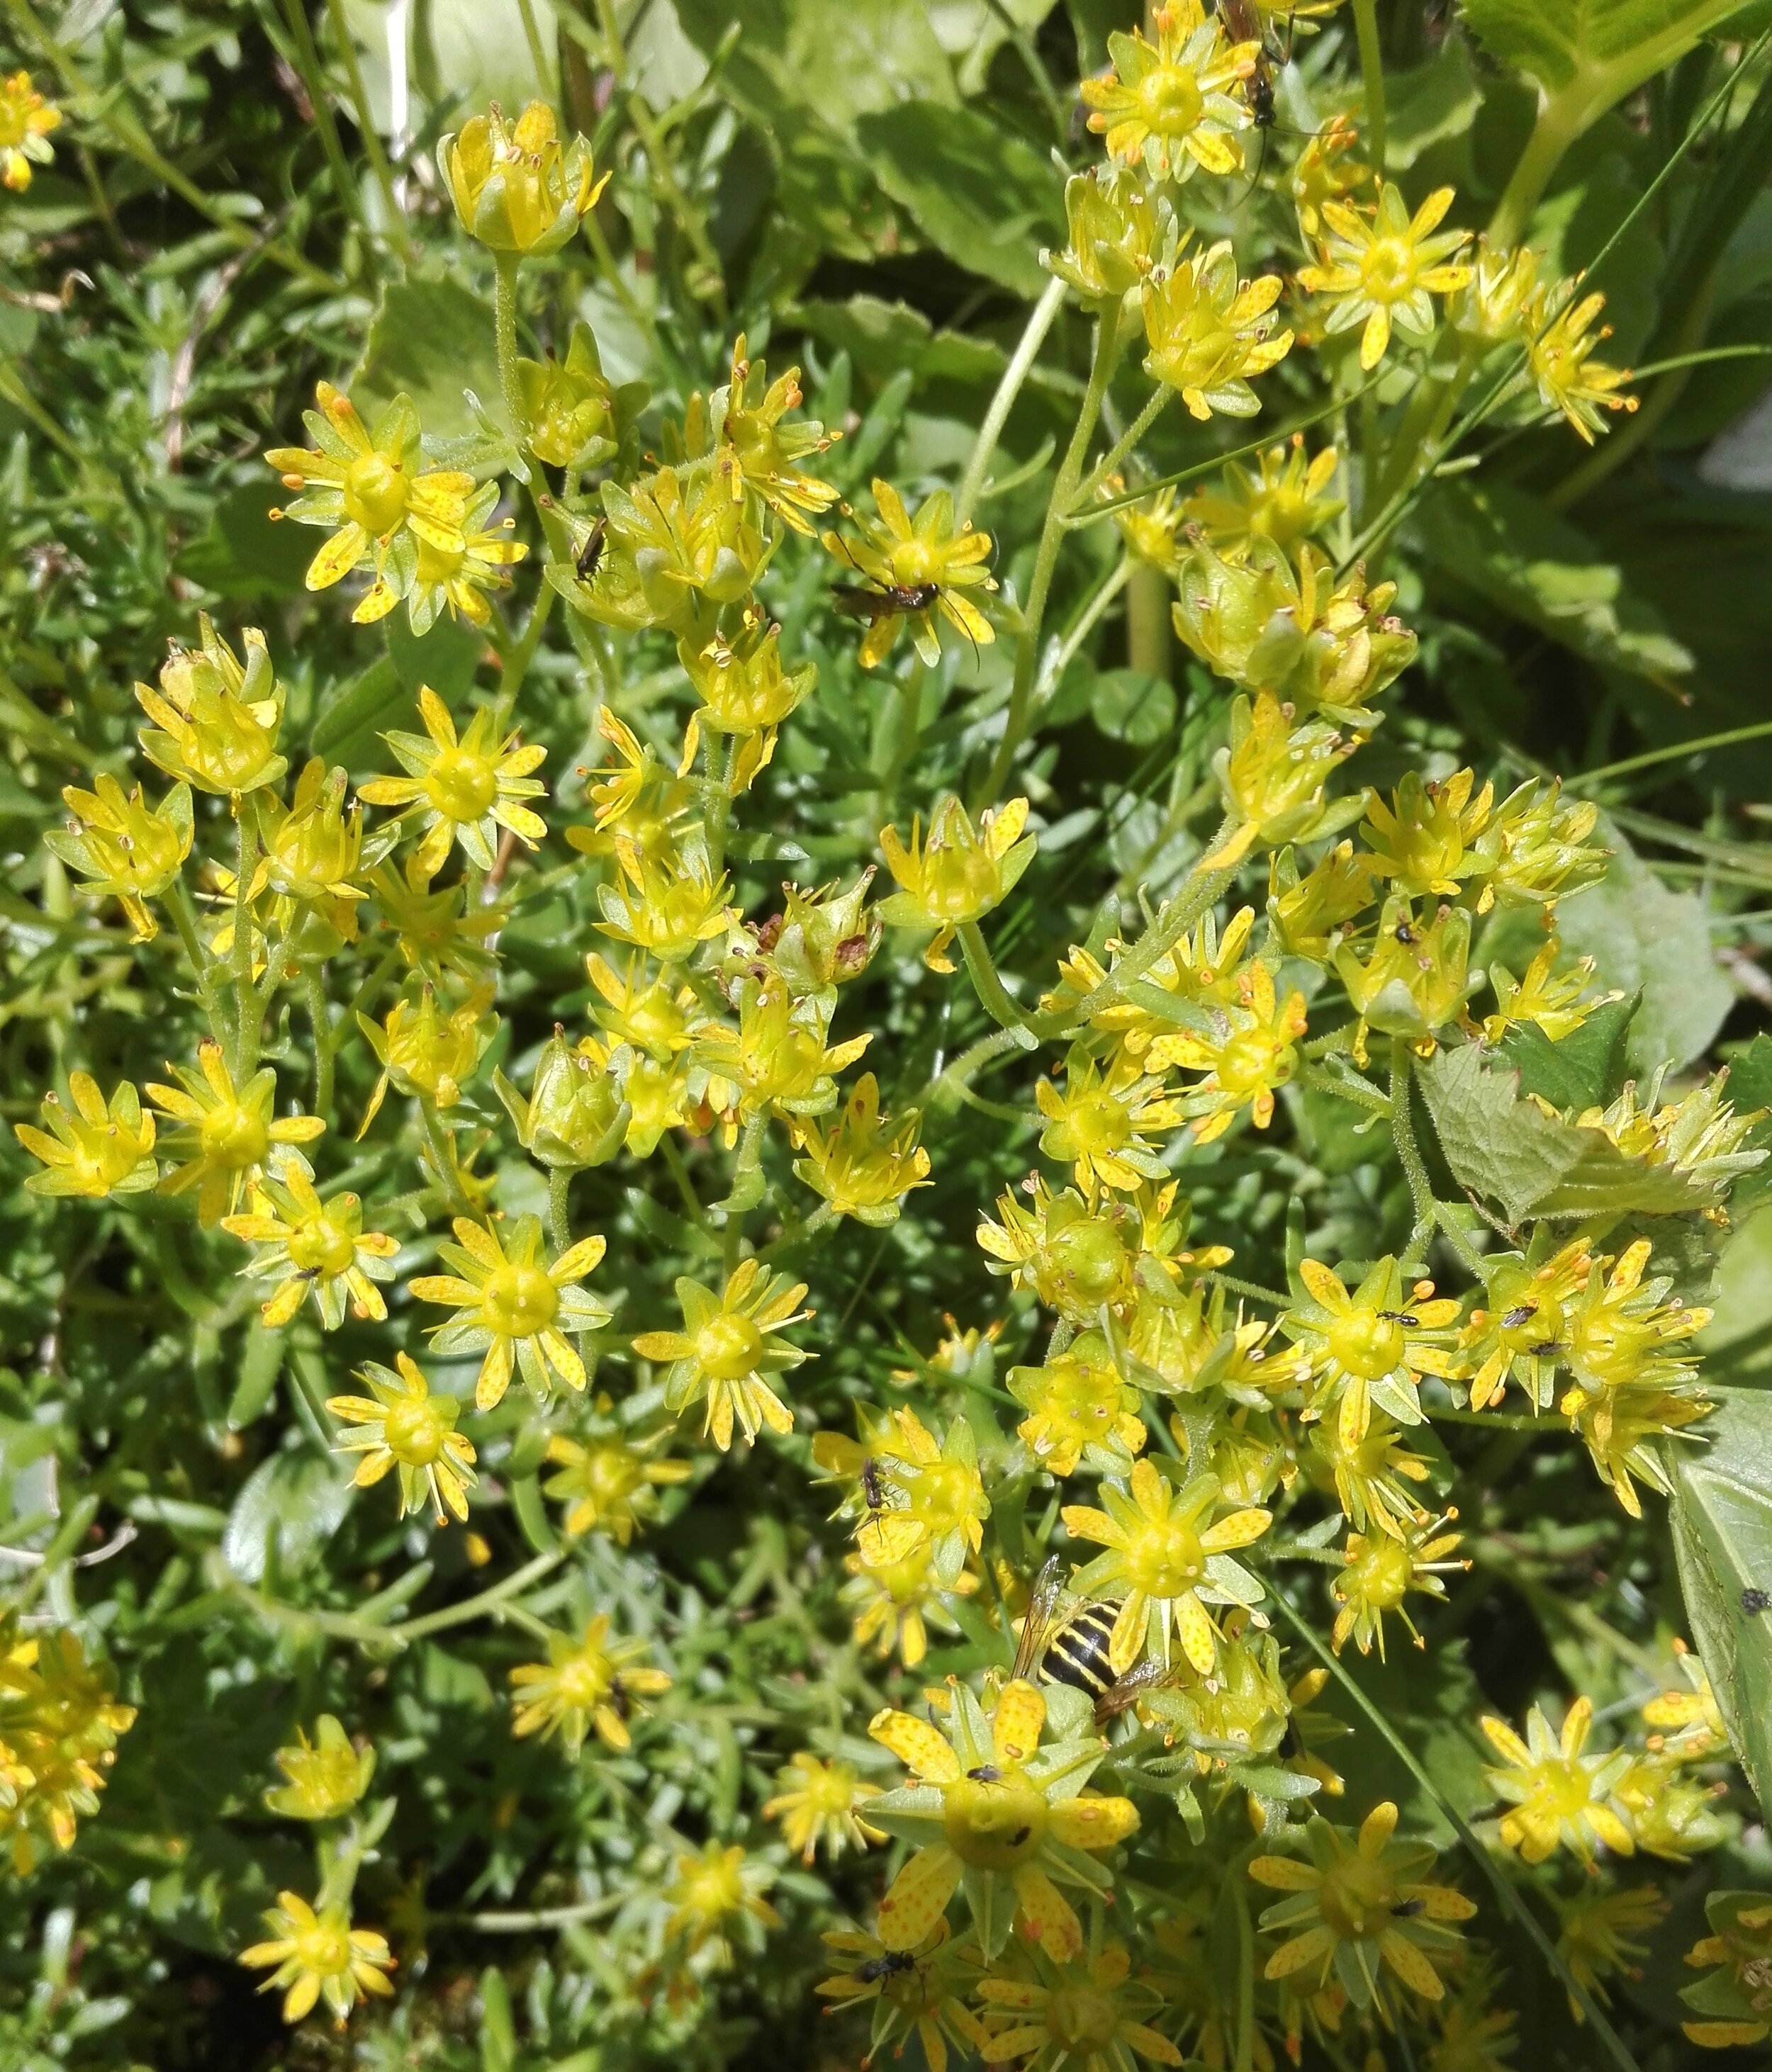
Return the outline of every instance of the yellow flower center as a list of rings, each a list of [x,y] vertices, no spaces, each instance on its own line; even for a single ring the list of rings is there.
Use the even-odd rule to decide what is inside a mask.
[[[1405,1343],[1403,1326],[1375,1311],[1358,1309],[1334,1322],[1327,1334],[1329,1353],[1342,1370],[1350,1374],[1370,1381],[1393,1371],[1402,1360]]]
[[[562,1704],[574,1709],[591,1711],[600,1705],[612,1689],[612,1678],[608,1657],[600,1651],[587,1650],[563,1663],[558,1673],[558,1689]]]
[[[973,1868],[998,1873],[1011,1872],[1036,1856],[1041,1847],[1048,1821],[1045,1797],[1019,1773],[1012,1771],[996,1782],[964,1777],[946,1788],[943,1811],[945,1840],[963,1863]]]
[[[1107,1094],[1098,1094],[1081,1098],[1069,1108],[1067,1119],[1073,1136],[1082,1153],[1095,1155],[1117,1151],[1126,1145],[1132,1133],[1131,1120],[1124,1103]]]
[[[1394,237],[1376,240],[1362,257],[1360,265],[1362,282],[1368,294],[1376,302],[1387,303],[1402,299],[1413,290],[1416,267],[1414,250],[1407,239]]]
[[[1397,1890],[1391,1876],[1378,1864],[1357,1855],[1342,1858],[1325,1873],[1317,1895],[1319,1910],[1325,1924],[1343,1942],[1355,1942],[1380,1934],[1391,1921]]]
[[[850,1811],[854,1799],[854,1775],[845,1766],[822,1768],[806,1778],[802,1794],[806,1811],[825,1819],[839,1818]]]
[[[587,1453],[583,1468],[584,1482],[600,1507],[611,1507],[628,1494],[641,1481],[641,1464],[630,1450],[616,1442],[591,1448]]]
[[[1277,1083],[1276,1061],[1281,1046],[1267,1030],[1258,1027],[1237,1032],[1226,1042],[1216,1064],[1216,1075],[1222,1089],[1239,1098],[1247,1098]]]
[[[1092,1310],[1118,1294],[1126,1271],[1126,1248],[1119,1231],[1114,1226],[1093,1219],[1074,1223],[1052,1238],[1048,1254],[1057,1276],[1078,1306]]]
[[[974,1476],[963,1465],[951,1461],[918,1466],[911,1507],[915,1515],[934,1536],[961,1527],[971,1515]]]
[[[348,1928],[343,1922],[323,1915],[292,1936],[295,1958],[303,1971],[324,1978],[337,1975],[348,1969],[350,1954]]]
[[[656,985],[648,988],[634,1003],[627,1017],[628,1030],[633,1039],[645,1048],[668,1050],[677,1047],[686,1030],[683,1009],[664,986]]]
[[[441,750],[425,779],[429,801],[445,819],[460,824],[478,820],[490,809],[497,798],[497,779],[494,765],[484,756],[458,748]]]
[[[291,1263],[298,1272],[338,1276],[346,1272],[353,1263],[355,1249],[352,1236],[322,1215],[293,1230],[286,1243]]]
[[[1138,109],[1151,131],[1161,137],[1177,139],[1185,137],[1198,125],[1203,113],[1203,96],[1192,69],[1171,64],[1156,67],[1137,88]]]
[[[481,1293],[481,1305],[488,1326],[497,1334],[514,1338],[528,1338],[552,1325],[558,1308],[558,1293],[545,1272],[535,1267],[506,1265],[494,1271],[486,1281]]]
[[[1400,1542],[1385,1534],[1371,1538],[1353,1569],[1351,1579],[1359,1596],[1370,1605],[1380,1610],[1393,1610],[1402,1603],[1412,1578],[1413,1562],[1409,1550]]]
[[[1589,1774],[1579,1762],[1554,1756],[1539,1762],[1533,1774],[1535,1807],[1559,1820],[1579,1819],[1593,1801]]]
[[[255,1112],[233,1102],[223,1102],[204,1115],[199,1132],[203,1153],[213,1163],[228,1170],[243,1170],[262,1162],[270,1146],[267,1127]]]
[[[723,1861],[698,1865],[685,1876],[680,1889],[680,1902],[683,1910],[712,1921],[741,1908],[744,1901],[744,1889],[738,1865]]]
[[[389,1450],[401,1462],[411,1466],[427,1466],[436,1462],[443,1453],[447,1429],[435,1405],[427,1399],[399,1402],[387,1410],[384,1424],[385,1441]]]
[[[446,584],[455,579],[467,558],[465,549],[442,549],[422,538],[418,541],[416,572],[418,582],[422,586],[435,586]]]
[[[409,486],[399,465],[377,451],[354,459],[348,467],[341,489],[345,516],[377,537],[384,537],[397,528],[405,516]]]
[[[997,862],[984,849],[970,845],[962,847],[927,850],[921,900],[925,913],[933,919],[956,922],[976,919],[987,911],[999,896],[1000,880]]]
[[[1089,1987],[1073,1987],[1052,1992],[1045,2010],[1048,2034],[1063,2052],[1084,2058],[1111,2049],[1118,2038],[1120,2025],[1119,2011],[1111,1996]]]
[[[764,1334],[749,1318],[727,1311],[712,1318],[697,1332],[694,1340],[694,1358],[710,1379],[718,1381],[735,1381],[754,1372],[764,1347]]]
[[[940,579],[942,564],[939,550],[929,541],[915,536],[894,543],[888,555],[893,581],[901,586],[913,588]]]
[[[1177,1598],[1193,1586],[1202,1572],[1204,1556],[1198,1535],[1179,1518],[1144,1523],[1131,1536],[1124,1559],[1127,1579],[1138,1589],[1158,1598]]]

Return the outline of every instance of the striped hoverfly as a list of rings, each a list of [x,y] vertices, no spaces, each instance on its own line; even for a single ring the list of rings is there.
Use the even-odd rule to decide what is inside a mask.
[[[1038,1574],[1021,1630],[1010,1680],[1041,1680],[1077,1690],[1094,1700],[1096,1725],[1100,1727],[1131,1707],[1142,1692],[1166,1680],[1170,1672],[1164,1664],[1151,1660],[1138,1663],[1117,1678],[1109,1662],[1110,1642],[1118,1608],[1111,1601],[1069,1599],[1060,1556],[1048,1559]]]

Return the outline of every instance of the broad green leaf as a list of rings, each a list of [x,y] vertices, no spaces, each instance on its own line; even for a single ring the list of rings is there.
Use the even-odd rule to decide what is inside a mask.
[[[1457,590],[1474,592],[1585,659],[1655,679],[1686,672],[1692,665],[1689,652],[1667,633],[1655,610],[1630,595],[1622,574],[1580,530],[1526,491],[1498,483],[1480,489],[1457,483],[1444,485],[1424,508],[1421,527],[1428,552],[1443,578]]]
[[[484,649],[484,638],[459,621],[441,616],[422,637],[413,635],[404,612],[398,609],[383,622],[389,658],[401,685],[414,697],[421,686],[428,684],[449,705],[455,705],[471,686]]]
[[[1557,125],[1568,138],[1578,135],[1599,114],[1691,48],[1702,36],[1740,11],[1744,0],[1465,0],[1464,18],[1492,56],[1535,79],[1559,112]]]
[[[1763,1207],[1739,1221],[1722,1244],[1711,1301],[1712,1319],[1696,1342],[1706,1361],[1705,1373],[1740,1383],[1759,1382],[1772,1372],[1772,1207]]]
[[[1642,994],[1626,1038],[1626,1059],[1632,1073],[1644,1077],[1664,1063],[1676,1071],[1700,1056],[1716,1037],[1733,1002],[1733,994],[1716,961],[1705,905],[1692,894],[1673,891],[1641,860],[1617,828],[1603,824],[1604,839],[1614,853],[1602,882],[1558,904],[1557,927],[1566,949],[1594,957],[1600,977],[1609,985]]]
[[[873,295],[859,294],[843,302],[810,300],[797,305],[793,314],[796,326],[835,348],[848,352],[857,372],[883,380],[905,372],[921,380],[947,380],[985,386],[995,385],[1006,363],[1006,355],[989,340],[961,333],[936,330],[926,316],[904,302],[889,302]]]
[[[352,1484],[335,1462],[311,1453],[286,1451],[274,1454],[261,1463],[242,1486],[233,1505],[220,1549],[229,1569],[244,1582],[256,1583],[264,1577],[269,1552],[283,1573],[298,1573],[314,1561],[343,1521],[352,1500]]]
[[[558,26],[551,0],[530,0],[543,63],[538,72],[517,0],[416,0],[406,14],[408,77],[411,86],[432,104],[454,104],[445,127],[451,129],[495,99],[513,113],[538,95],[552,100],[557,96]],[[393,128],[388,36],[391,10],[384,0],[344,0],[345,15],[359,50],[359,64],[373,117],[386,134]]]
[[[1578,1111],[1607,1103],[1618,1094],[1623,1083],[1628,1030],[1639,1003],[1639,996],[1631,995],[1597,1007],[1579,1029],[1554,1044],[1536,1025],[1526,1024],[1510,1028],[1498,1047],[1499,1058],[1518,1071],[1520,1093],[1539,1097],[1560,1111]]]
[[[1642,1213],[1663,1215],[1704,1208],[1710,1194],[1679,1172],[1626,1157],[1600,1132],[1562,1122],[1519,1095],[1517,1073],[1487,1066],[1478,1045],[1437,1052],[1420,1070],[1420,1083],[1443,1153],[1458,1183],[1497,1204],[1511,1224],[1534,1218],[1589,1218]]]
[[[312,753],[353,770],[378,762],[383,754],[377,737],[381,730],[394,725],[410,709],[410,694],[389,656],[383,655],[353,680],[339,688],[322,706],[311,732]]]
[[[1090,713],[1095,725],[1106,736],[1135,746],[1148,746],[1165,738],[1173,728],[1177,708],[1176,695],[1171,684],[1144,671],[1133,668],[1117,668],[1100,672],[1094,677],[1090,699]]]
[[[1468,45],[1459,36],[1447,37],[1436,57],[1425,64],[1387,76],[1387,169],[1392,172],[1407,170],[1429,148],[1461,134],[1470,127],[1481,105],[1482,93],[1472,68]]]
[[[958,265],[1022,295],[1037,296],[1046,283],[1036,251],[1064,238],[1065,219],[1061,177],[1048,157],[981,112],[906,103],[859,119],[856,134],[886,192],[905,208],[928,241]]]
[[[1696,1645],[1744,1771],[1765,1809],[1772,1812],[1772,1615],[1743,1602],[1743,1592],[1772,1589],[1772,1392],[1745,1388],[1716,1390],[1716,1410],[1696,1429],[1701,1443],[1675,1448],[1671,1518],[1679,1572]]]
[[[307,567],[327,536],[319,529],[272,518],[270,512],[288,499],[288,493],[267,468],[262,480],[249,482],[225,495],[212,510],[208,526],[181,553],[176,564],[182,575],[225,598],[244,601],[302,595]]]
[[[468,287],[453,280],[414,280],[389,284],[371,326],[363,357],[352,380],[351,393],[365,413],[403,391],[412,397],[427,436],[440,440],[464,437],[480,430],[464,395],[470,390],[494,423],[507,430],[497,368],[492,306]]]

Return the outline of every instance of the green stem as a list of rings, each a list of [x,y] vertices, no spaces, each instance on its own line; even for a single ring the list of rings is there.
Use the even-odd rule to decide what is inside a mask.
[[[1022,1011],[1008,992],[996,971],[984,937],[975,921],[959,923],[958,932],[968,972],[983,1006],[1022,1048],[1032,1050],[1038,1042]]]
[[[517,282],[521,259],[516,253],[496,253],[495,308],[495,338],[501,393],[514,436],[520,445],[527,445],[530,426],[517,371]]]
[[[200,940],[188,890],[181,878],[175,878],[165,901],[196,981],[213,1038],[225,1044],[225,1026],[216,996],[213,961]]]
[[[438,1171],[439,1184],[451,1210],[457,1215],[480,1221],[458,1178],[452,1139],[430,1096],[422,1094],[418,1096],[423,1132]]]
[[[1382,179],[1386,164],[1387,111],[1383,56],[1377,21],[1375,0],[1354,0],[1353,8],[1365,99],[1367,154]]]
[[[1128,661],[1132,668],[1165,682],[1170,680],[1174,639],[1170,586],[1161,569],[1133,558],[1128,570],[1126,617]]]
[[[569,1207],[571,1169],[556,1166],[549,1170],[550,1227],[552,1241],[557,1252],[565,1252],[571,1243]]]
[[[1391,1093],[1388,1104],[1393,1141],[1409,1186],[1415,1211],[1415,1223],[1409,1240],[1409,1256],[1416,1256],[1438,1224],[1437,1206],[1416,1137],[1411,1107],[1411,1056],[1406,1038],[1394,1035],[1391,1040]]]
[[[1369,1084],[1307,1063],[1296,1074],[1299,1084],[1362,1107],[1388,1119],[1392,1114],[1392,1100]]]
[[[1122,312],[1119,303],[1106,306],[1098,320],[1094,352],[1089,381],[1068,449],[1058,471],[1042,528],[1016,648],[1015,668],[1004,730],[974,810],[995,804],[1007,782],[1028,727],[1036,672],[1041,631],[1066,520],[1073,507],[1082,469],[1117,358]]]
[[[255,795],[248,792],[237,797],[238,863],[233,911],[233,937],[231,952],[231,975],[235,993],[236,1033],[233,1075],[237,1086],[255,1069],[263,1004],[253,982],[253,935],[249,886],[258,865],[258,812]]]
[[[1021,338],[1003,374],[983,421],[957,493],[956,520],[962,524],[970,517],[983,490],[985,475],[1013,405],[1064,299],[1064,284],[1055,278],[1050,282],[1030,313]]]
[[[667,1131],[659,1140],[658,1150],[678,1190],[689,1216],[698,1229],[706,1229],[706,1215],[682,1156],[672,1136]]]
[[[1535,126],[1493,215],[1487,232],[1487,242],[1496,250],[1508,250],[1518,244],[1556,166],[1580,132],[1579,124],[1572,121],[1568,105],[1556,99],[1542,103]]]
[[[1086,505],[1132,453],[1177,393],[1166,384],[1159,384],[1136,418],[1080,486],[1073,500],[1073,507]]]
[[[314,1112],[323,1117],[330,1115],[332,1105],[334,1082],[334,1050],[333,1034],[325,988],[323,967],[316,964],[311,967],[307,975],[307,996],[315,1046],[315,1086]]]
[[[323,149],[341,208],[367,232],[370,228],[363,212],[361,195],[344,152],[303,0],[282,0],[282,10],[291,38],[296,68],[307,92]]]
[[[986,1065],[1022,1046],[1010,1030],[1000,1028],[982,1037],[926,1084],[910,1106],[943,1105],[961,1097],[974,1077]]]
[[[470,1598],[384,1630],[384,1638],[402,1646],[428,1634],[468,1622],[486,1614],[523,1592],[556,1568],[565,1558],[563,1549],[538,1556],[499,1582]]]
[[[496,696],[495,734],[502,735],[513,714],[517,700],[558,595],[551,583],[544,583],[521,634],[505,659]]]

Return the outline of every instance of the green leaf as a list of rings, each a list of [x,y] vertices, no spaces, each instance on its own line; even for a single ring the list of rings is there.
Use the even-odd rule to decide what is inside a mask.
[[[1510,1028],[1498,1049],[1500,1058],[1518,1071],[1520,1093],[1539,1097],[1557,1109],[1580,1111],[1609,1102],[1622,1090],[1625,1071],[1627,1031],[1641,997],[1634,994],[1597,1007],[1579,1029],[1554,1044],[1535,1025],[1525,1024]]]
[[[1524,491],[1496,483],[1480,490],[1457,482],[1443,485],[1423,509],[1422,529],[1428,551],[1442,577],[1453,589],[1475,592],[1588,660],[1657,679],[1691,670],[1690,652],[1667,633],[1658,613],[1630,594],[1622,573],[1576,528]]]
[[[1482,104],[1482,93],[1472,68],[1468,45],[1460,37],[1447,37],[1434,60],[1413,69],[1387,75],[1387,114],[1386,168],[1392,173],[1409,169],[1429,149],[1468,131]]]
[[[238,1431],[255,1420],[267,1406],[282,1371],[286,1331],[278,1329],[266,1330],[259,1317],[254,1316],[248,1327],[236,1388],[228,1409],[227,1421],[230,1431]]]
[[[797,326],[834,347],[848,353],[858,372],[884,380],[906,372],[921,381],[945,379],[980,386],[994,385],[1006,364],[1006,355],[988,340],[962,333],[936,330],[926,315],[902,302],[890,302],[874,295],[859,294],[843,302],[809,300],[796,306],[793,313]]]
[[[1742,1591],[1772,1589],[1772,1392],[1725,1388],[1716,1392],[1716,1409],[1699,1429],[1703,1445],[1675,1448],[1671,1516],[1679,1568],[1694,1640],[1742,1767],[1764,1810],[1772,1811],[1772,1618],[1743,1605]]]
[[[410,707],[410,697],[389,657],[383,655],[353,680],[336,689],[321,706],[310,735],[312,753],[353,770],[376,761],[381,753],[377,736]]]
[[[1530,1218],[1618,1216],[1634,1211],[1661,1215],[1703,1209],[1710,1193],[1674,1170],[1626,1157],[1598,1130],[1581,1128],[1559,1120],[1519,1096],[1518,1072],[1490,1068],[1480,1046],[1469,1046],[1438,1052],[1421,1067],[1419,1077],[1444,1156],[1458,1183],[1498,1205],[1509,1223],[1517,1225]]]
[[[1716,963],[1707,909],[1697,897],[1668,888],[1615,828],[1603,823],[1604,840],[1615,851],[1602,883],[1558,904],[1558,930],[1566,949],[1593,957],[1605,984],[1642,995],[1626,1039],[1626,1059],[1632,1073],[1645,1076],[1664,1063],[1676,1071],[1700,1055],[1715,1038],[1733,1003],[1733,991]]]
[[[1559,109],[1557,126],[1570,136],[1579,134],[1597,115],[1690,49],[1703,35],[1740,11],[1744,0],[1465,0],[1464,19],[1492,56],[1535,79]]]
[[[284,1574],[297,1573],[312,1564],[342,1523],[352,1500],[352,1485],[332,1461],[309,1453],[285,1451],[264,1460],[242,1486],[229,1514],[220,1549],[229,1568],[245,1582],[257,1583],[264,1577],[269,1556]]]
[[[1050,159],[979,111],[908,102],[860,118],[856,126],[860,141],[887,194],[905,208],[927,240],[957,264],[1021,295],[1038,296],[1047,279],[1036,257],[1039,246],[1063,240],[1065,224],[1061,179]]]
[[[1772,1370],[1772,1208],[1762,1208],[1740,1221],[1721,1248],[1712,1297],[1712,1319],[1696,1342],[1704,1360],[1706,1375],[1744,1383],[1762,1382]]]
[[[1148,746],[1165,738],[1174,727],[1177,708],[1176,695],[1171,684],[1142,670],[1123,667],[1097,674],[1090,692],[1090,709],[1094,724],[1106,736],[1135,746]]]
[[[449,705],[454,706],[468,691],[484,650],[484,638],[451,617],[439,618],[423,636],[414,635],[403,612],[398,610],[383,622],[389,662],[402,687],[414,697],[422,685],[429,685]]]
[[[267,469],[262,480],[247,483],[222,498],[212,512],[208,526],[179,556],[176,565],[181,574],[224,598],[245,600],[299,596],[304,591],[306,569],[326,536],[316,528],[272,519],[270,512],[288,494]]]
[[[484,298],[452,279],[394,282],[386,289],[371,327],[362,360],[352,379],[351,392],[360,409],[384,404],[402,392],[410,394],[427,437],[444,439],[468,436],[480,429],[464,397],[471,390],[493,422],[508,432],[497,362],[493,308]]]

